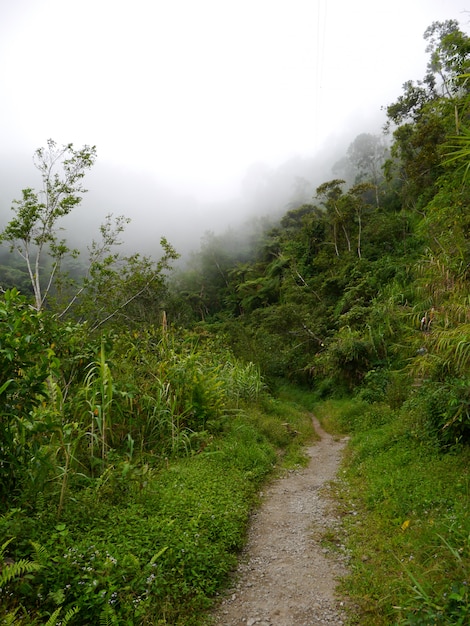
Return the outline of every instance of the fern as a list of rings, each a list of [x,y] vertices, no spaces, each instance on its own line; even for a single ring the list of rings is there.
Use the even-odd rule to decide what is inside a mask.
[[[100,615],[100,626],[116,626],[117,623],[115,611],[110,605],[106,605]]]
[[[11,538],[4,542],[1,547],[0,550],[0,558],[3,559],[4,552],[7,546],[13,541],[13,537],[11,537]]]
[[[3,564],[4,557],[4,553],[8,545],[13,541],[13,537],[3,543],[0,549],[0,590],[11,581],[16,578],[19,578],[25,574],[36,572],[42,568],[42,563],[35,561],[31,561],[27,559],[22,559],[7,565]]]
[[[36,562],[25,559],[21,559],[16,562],[3,568],[0,574],[0,588],[2,588],[12,580],[15,578],[19,578],[25,574],[35,572],[41,569],[42,565]]]
[[[55,610],[46,623],[45,626],[56,626],[57,624],[57,619],[61,611],[61,607],[59,607],[59,608]]]
[[[36,562],[43,566],[47,565],[49,558],[49,554],[45,547],[36,542],[32,541],[30,542],[33,547],[35,554],[35,558]]]
[[[66,626],[74,616],[78,613],[79,609],[78,607],[73,607],[67,611],[64,618],[60,622],[61,626]],[[54,612],[49,618],[45,626],[57,626],[57,620],[63,607],[60,607],[54,611]]]
[[[153,565],[158,559],[168,548],[168,546],[165,546],[157,552],[152,558],[149,563],[149,565]]]
[[[79,612],[79,608],[77,607],[72,607],[72,608],[68,610],[65,616],[61,622],[62,626],[67,626],[67,625],[75,615]]]

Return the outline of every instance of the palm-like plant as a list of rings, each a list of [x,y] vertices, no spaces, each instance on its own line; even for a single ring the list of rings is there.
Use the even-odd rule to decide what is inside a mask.
[[[465,184],[470,168],[470,129],[463,127],[460,130],[460,134],[451,136],[446,147],[447,152],[444,155],[445,159],[444,164],[457,164],[459,169],[463,169],[463,181]]]

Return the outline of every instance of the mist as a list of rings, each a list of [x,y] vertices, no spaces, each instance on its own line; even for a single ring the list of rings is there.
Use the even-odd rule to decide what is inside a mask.
[[[140,170],[115,162],[105,161],[98,156],[95,166],[85,175],[84,186],[87,190],[80,205],[59,224],[69,245],[84,252],[91,242],[99,238],[99,229],[108,214],[128,217],[130,221],[122,235],[122,251],[131,254],[136,252],[154,257],[160,257],[160,237],[165,237],[180,254],[183,264],[200,245],[205,233],[222,234],[230,229],[245,230],[250,221],[264,217],[275,222],[288,210],[312,200],[317,186],[333,177],[332,169],[335,163],[345,155],[348,146],[355,136],[363,132],[381,133],[381,125],[385,118],[381,111],[365,125],[363,119],[351,120],[348,131],[341,135],[331,135],[319,152],[311,155],[293,155],[278,163],[258,161],[251,164],[228,184],[206,189],[186,183],[182,171],[179,183],[169,184],[145,169]],[[21,190],[28,187],[41,188],[40,174],[34,167],[32,155],[9,155],[9,167],[0,170],[0,185],[3,191],[0,201],[0,228],[4,227],[14,214],[10,211],[12,201],[21,197]]]
[[[464,28],[468,21],[463,0],[399,0],[391,4],[362,0],[317,0],[217,2],[213,0],[165,2],[159,0],[113,1],[18,0],[0,7],[0,228],[11,218],[11,203],[27,187],[39,188],[41,182],[32,162],[33,152],[52,138],[60,144],[97,145],[98,160],[83,182],[88,191],[81,205],[64,221],[65,235],[70,244],[84,249],[97,235],[107,214],[124,215],[132,220],[123,235],[126,251],[159,256],[159,241],[163,235],[184,258],[198,247],[205,232],[221,233],[259,216],[277,219],[290,208],[312,199],[318,185],[332,178],[332,165],[345,155],[348,145],[361,133],[381,134],[385,107],[399,96],[404,81],[422,79],[427,63],[423,33],[434,20],[457,19]]]

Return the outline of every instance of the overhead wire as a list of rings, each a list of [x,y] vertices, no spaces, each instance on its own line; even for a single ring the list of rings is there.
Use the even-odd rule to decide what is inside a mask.
[[[317,144],[318,138],[318,134],[322,105],[322,93],[325,49],[327,14],[327,4],[328,0],[317,0],[317,13],[316,17],[317,21],[316,38],[316,59],[315,90],[314,133],[314,143]]]

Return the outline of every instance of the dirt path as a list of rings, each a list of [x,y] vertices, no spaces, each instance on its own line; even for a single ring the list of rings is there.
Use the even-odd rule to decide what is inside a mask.
[[[333,529],[339,523],[331,509],[329,498],[323,487],[336,476],[345,440],[337,441],[323,430],[314,417],[314,426],[322,439],[306,449],[311,459],[306,468],[289,472],[273,482],[266,490],[261,507],[253,517],[248,536],[248,541],[235,578],[235,583],[221,602],[214,615],[214,625],[221,626],[310,626],[320,624],[332,624],[339,626],[346,621],[340,602],[335,595],[336,579],[346,573],[345,557],[338,553],[333,553],[321,545],[321,538],[329,528]]]

